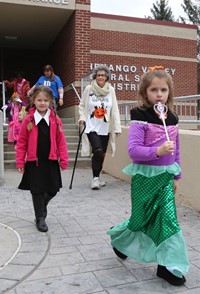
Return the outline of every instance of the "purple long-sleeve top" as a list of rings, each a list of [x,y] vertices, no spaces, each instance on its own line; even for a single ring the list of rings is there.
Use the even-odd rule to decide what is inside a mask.
[[[132,121],[130,126],[128,138],[128,152],[130,157],[133,161],[133,163],[138,164],[148,165],[155,166],[168,166],[174,164],[176,161],[180,166],[180,152],[179,137],[178,128],[177,124],[169,125],[167,125],[167,129],[170,141],[174,141],[174,152],[175,153],[161,156],[157,156],[157,147],[162,145],[167,140],[165,131],[164,126],[155,118],[150,117],[155,114],[149,111],[145,122],[144,117],[140,120],[138,119],[138,115],[136,115],[136,120]],[[181,177],[181,174],[175,177],[177,179]],[[169,124],[169,118],[167,123]],[[158,121],[159,124],[155,123]],[[132,117],[134,118],[134,114]]]

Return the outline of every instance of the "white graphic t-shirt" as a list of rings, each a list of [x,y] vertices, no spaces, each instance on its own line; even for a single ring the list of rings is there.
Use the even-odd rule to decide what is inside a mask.
[[[86,122],[86,126],[85,133],[95,132],[99,135],[108,135],[109,131],[110,113],[112,105],[112,96],[110,92],[107,96],[95,96],[95,94],[90,94],[89,99],[89,110],[88,117]]]

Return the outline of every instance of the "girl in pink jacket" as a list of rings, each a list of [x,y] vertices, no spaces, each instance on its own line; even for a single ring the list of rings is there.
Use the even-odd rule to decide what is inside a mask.
[[[19,172],[23,174],[23,176],[18,188],[24,190],[30,190],[32,197],[36,221],[36,226],[39,231],[44,232],[48,231],[48,227],[45,221],[47,214],[47,205],[49,202],[57,193],[62,186],[62,183],[60,169],[65,170],[68,165],[68,156],[66,140],[64,134],[61,121],[53,109],[50,109],[53,99],[51,89],[45,86],[36,86],[32,96],[32,100],[34,107],[29,110],[29,114],[25,118],[22,125],[16,147],[16,165]]]

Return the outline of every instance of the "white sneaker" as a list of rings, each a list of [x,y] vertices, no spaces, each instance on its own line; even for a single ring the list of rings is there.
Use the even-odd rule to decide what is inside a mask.
[[[96,190],[100,189],[100,184],[99,177],[94,177],[92,180],[91,185],[91,189]]]
[[[99,184],[100,187],[106,186],[106,182],[105,181],[101,181],[100,179]]]

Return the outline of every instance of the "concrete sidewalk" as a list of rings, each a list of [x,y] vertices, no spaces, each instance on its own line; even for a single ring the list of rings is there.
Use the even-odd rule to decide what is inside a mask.
[[[156,277],[156,264],[139,264],[129,259],[123,261],[117,258],[111,249],[109,238],[106,234],[106,230],[118,222],[123,222],[130,214],[130,185],[105,174],[101,178],[107,182],[107,186],[98,191],[90,190],[91,171],[87,169],[76,169],[72,191],[69,187],[72,170],[62,172],[63,188],[49,204],[47,222],[50,230],[46,233],[38,232],[33,221],[34,217],[31,197],[28,191],[22,191],[17,189],[21,176],[17,171],[9,171],[5,172],[6,186],[0,188],[0,293],[19,294],[93,294],[128,294],[139,293],[143,294],[168,293],[200,294],[200,224],[199,213],[189,208],[178,205],[177,209],[180,224],[186,239],[191,265],[190,273],[187,277],[186,285],[179,287],[175,287]]]

